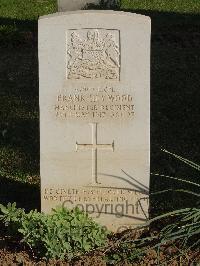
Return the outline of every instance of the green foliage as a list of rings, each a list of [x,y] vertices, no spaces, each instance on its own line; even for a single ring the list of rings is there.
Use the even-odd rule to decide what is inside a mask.
[[[129,263],[137,262],[143,257],[148,254],[148,250],[157,250],[157,257],[159,261],[160,250],[164,246],[175,246],[180,253],[175,255],[178,257],[187,254],[193,249],[199,250],[200,242],[200,209],[193,209],[184,209],[165,214],[155,218],[149,221],[145,226],[140,227],[144,229],[151,224],[156,221],[160,223],[166,219],[170,219],[166,226],[164,226],[160,232],[154,235],[145,236],[145,234],[137,239],[123,239],[115,243],[111,248],[107,250],[106,255],[106,261],[110,264],[114,264],[125,261]]]
[[[18,232],[18,229],[20,225],[20,220],[21,222],[22,217],[24,217],[25,213],[23,209],[17,209],[16,207],[16,203],[10,204],[12,203],[8,203],[7,207],[6,207],[1,204],[0,205],[0,210],[2,214],[0,214],[0,219],[8,229],[8,233],[13,236],[16,236]]]
[[[173,223],[166,226],[162,229],[159,235],[159,241],[158,246],[162,245],[175,240],[181,240],[180,246],[184,249],[189,249],[196,246],[200,243],[199,237],[197,243],[196,241],[192,242],[192,239],[195,235],[196,237],[200,236],[200,209],[192,209],[190,210],[189,210],[184,213],[180,213],[180,211],[178,211],[173,215],[176,215],[178,219]],[[190,247],[190,243],[192,243],[191,245]]]
[[[13,19],[24,20],[37,20],[39,16],[56,12],[56,0],[16,0],[1,0],[0,3],[0,17],[3,18]]]
[[[198,0],[165,0],[167,1],[161,0],[122,0],[121,7],[123,9],[145,10],[161,11],[168,12],[187,13],[199,13],[200,11],[200,1]]]
[[[165,190],[152,193],[150,194],[153,195],[163,194],[170,191],[180,192],[178,193],[184,193],[196,197],[196,202],[195,207],[199,208],[200,206],[200,195],[199,191],[200,187],[200,183],[193,182],[189,180],[184,179],[161,174],[153,174],[153,173],[150,175],[164,177],[168,179],[171,179],[177,182],[177,184],[181,184],[182,183],[186,184],[191,185],[196,188],[197,192],[195,191],[183,189],[167,189]],[[172,153],[166,150],[161,150],[164,152],[172,156],[185,164],[195,170],[200,171],[200,165],[178,155]]]
[[[43,1],[37,0],[0,0],[0,42],[10,41],[8,42],[14,41],[18,41],[23,40],[23,35],[27,32],[35,31],[37,26],[37,21],[40,16],[48,14],[55,13],[57,9],[56,6],[56,0],[41,0]]]
[[[191,181],[169,176],[164,176],[167,178],[173,179],[178,182],[187,183],[194,186],[198,188],[198,192],[194,193],[193,191],[187,190],[180,190],[179,192],[190,194],[196,196],[197,199],[196,204],[197,208],[189,208],[175,211],[155,218],[150,221],[151,223],[156,220],[160,220],[169,216],[172,220],[175,216],[175,221],[167,225],[163,228],[159,234],[157,248],[158,246],[160,250],[160,246],[167,243],[181,239],[180,246],[186,252],[191,249],[199,246],[200,240],[200,195],[199,191],[200,185],[199,183],[191,182]],[[172,156],[185,164],[195,170],[200,171],[200,165],[180,156],[170,152],[166,150],[162,150],[166,153]]]
[[[193,13],[197,14],[200,13],[200,4],[199,0],[168,0],[166,1],[160,0],[111,0],[100,0],[99,5],[88,4],[90,5],[88,6],[92,8],[99,7],[102,9],[119,9],[131,11],[138,10],[143,11],[141,10],[148,11],[171,12],[184,13]]]
[[[162,246],[172,245],[176,246],[178,244],[179,255],[175,256],[183,256],[193,249],[199,249],[200,241],[200,207],[199,205],[200,193],[195,193],[192,191],[186,190],[180,189],[182,190],[174,190],[178,192],[187,193],[196,196],[197,200],[197,207],[191,208],[186,208],[166,213],[156,217],[150,220],[143,226],[141,226],[141,230],[147,228],[153,224],[158,223],[165,224],[158,234],[154,235],[144,236],[137,239],[128,239],[120,241],[107,251],[106,256],[107,261],[111,264],[113,264],[124,261],[133,262],[137,261],[148,252],[149,249],[156,249],[158,250],[157,254],[159,262],[159,254]],[[193,162],[178,155],[171,153],[166,150],[162,150],[166,153],[170,155],[196,170],[200,172],[200,165]],[[167,178],[173,179],[178,182],[184,182],[199,188],[200,184],[186,180],[180,179],[180,178],[161,175]],[[168,190],[157,192],[159,194],[164,193]]]
[[[89,251],[95,248],[104,246],[106,243],[108,231],[96,223],[84,213],[77,208],[73,210],[67,210],[66,208],[60,207],[53,210],[50,215],[37,212],[36,210],[26,214],[23,209],[17,209],[15,204],[8,204],[7,208],[0,204],[1,215],[0,219],[8,229],[8,232],[12,234],[12,236],[17,234],[22,237],[22,241],[34,249],[37,255],[41,257],[60,259],[70,259],[81,254]]]
[[[100,7],[104,9],[109,8],[109,9],[113,9],[120,8],[121,4],[121,0],[100,0]]]
[[[32,169],[35,167],[33,163],[31,164],[29,159],[27,155],[21,151],[15,149],[15,147],[2,147],[0,150],[0,176],[6,177],[15,180],[19,180],[23,182],[27,181],[28,177],[27,173],[30,168],[31,165]]]
[[[130,262],[141,259],[145,254],[146,253],[146,249],[141,247],[137,248],[137,247],[134,243],[124,242],[124,243],[122,242],[116,249],[111,251],[112,252],[107,252],[105,259],[109,265],[115,265],[116,263],[125,262],[125,261]]]

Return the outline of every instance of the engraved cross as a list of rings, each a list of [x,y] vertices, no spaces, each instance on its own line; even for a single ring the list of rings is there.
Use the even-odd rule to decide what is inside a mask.
[[[76,151],[81,150],[92,150],[92,180],[94,184],[99,184],[98,180],[97,169],[97,151],[100,150],[110,150],[114,151],[114,142],[113,140],[112,144],[98,144],[97,137],[97,123],[90,123],[90,124],[92,128],[92,143],[90,144],[78,144],[80,143],[76,142]]]

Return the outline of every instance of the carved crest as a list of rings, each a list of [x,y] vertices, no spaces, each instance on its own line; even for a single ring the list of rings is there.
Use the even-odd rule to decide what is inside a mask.
[[[68,39],[68,47],[67,52],[68,56],[67,65],[67,79],[98,79],[115,80],[119,80],[120,66],[119,36],[119,32],[117,30],[89,29],[83,29],[81,30],[71,30]]]

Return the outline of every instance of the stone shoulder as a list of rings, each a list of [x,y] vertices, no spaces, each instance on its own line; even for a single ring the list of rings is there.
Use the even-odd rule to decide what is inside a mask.
[[[105,10],[79,10],[77,11],[57,12],[56,13],[42,16],[39,17],[39,20],[51,19],[55,18],[59,18],[64,16],[77,15],[87,15],[91,14],[96,15],[109,15],[129,17],[133,18],[140,19],[143,21],[149,22],[151,21],[150,17],[143,15],[135,13],[121,11]]]

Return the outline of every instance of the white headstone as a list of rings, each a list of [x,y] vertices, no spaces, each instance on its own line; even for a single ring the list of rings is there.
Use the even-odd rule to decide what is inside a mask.
[[[100,0],[58,0],[58,11],[64,12],[65,11],[70,11],[79,10],[84,8],[88,5],[86,4],[99,4]]]
[[[40,124],[41,146],[41,187],[42,211],[48,212],[54,207],[61,204],[69,208],[77,206],[81,209],[85,210],[100,223],[115,231],[124,228],[133,227],[144,222],[148,216],[148,203],[150,143],[150,17],[129,13],[109,11],[80,11],[44,16],[39,19],[39,70],[40,92]]]

